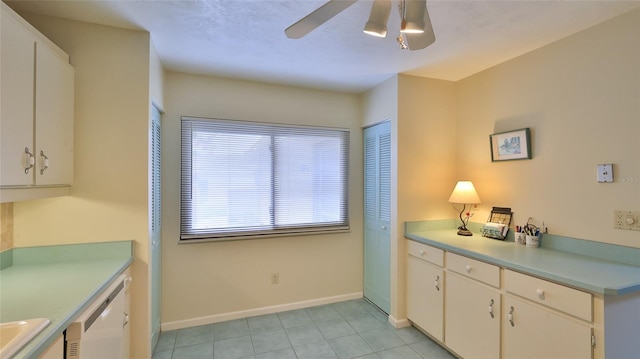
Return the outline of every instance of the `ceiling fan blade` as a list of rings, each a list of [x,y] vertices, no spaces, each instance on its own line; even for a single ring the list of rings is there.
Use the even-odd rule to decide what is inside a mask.
[[[407,44],[410,50],[418,50],[423,49],[435,42],[435,36],[427,8],[425,7],[424,23],[425,25],[423,33],[405,33],[404,35],[406,38]]]
[[[297,22],[287,28],[285,31],[286,37],[296,39],[304,36],[336,15],[355,3],[358,0],[331,0],[326,3]]]

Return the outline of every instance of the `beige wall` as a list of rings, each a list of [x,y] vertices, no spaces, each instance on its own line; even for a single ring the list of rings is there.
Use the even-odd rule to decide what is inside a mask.
[[[312,90],[244,81],[167,72],[165,79],[166,112],[163,120],[163,328],[189,325],[199,322],[217,321],[217,316],[229,313],[255,310],[330,297],[362,293],[363,230],[362,225],[362,153],[360,99],[358,95]],[[351,129],[350,213],[351,219],[351,232],[342,234],[302,236],[211,243],[179,244],[180,146],[180,119],[182,115],[206,117],[347,128]],[[274,271],[280,273],[280,284],[272,285],[269,277]]]
[[[16,247],[69,243],[78,243],[123,240],[133,240],[135,257],[132,267],[132,339],[132,358],[145,358],[149,355],[147,280],[148,253],[147,202],[147,181],[149,102],[149,33],[119,29],[27,14],[25,18],[68,53],[75,70],[75,116],[74,183],[71,196],[14,203],[14,241]]]
[[[414,220],[451,218],[457,214],[447,201],[457,180],[462,179],[456,177],[456,144],[458,136],[458,128],[456,121],[455,82],[399,75],[398,158],[398,219],[401,223]]]
[[[473,221],[483,222],[491,206],[507,206],[513,208],[515,224],[524,224],[530,216],[539,224],[544,221],[550,233],[640,248],[640,232],[613,229],[613,209],[640,211],[640,10],[636,10],[463,80],[456,83],[458,118],[456,161],[458,176],[473,180],[482,202],[481,209],[486,213],[475,217]],[[488,134],[525,127],[532,128],[533,160],[491,163]],[[596,164],[614,163],[614,183],[596,183]]]
[[[457,180],[455,173],[456,168],[455,157],[456,130],[455,83],[451,82],[404,75],[400,75],[398,90],[397,161],[397,226],[394,231],[396,238],[392,238],[392,279],[392,315],[397,318],[406,318],[405,297],[406,242],[403,235],[405,221],[450,218],[456,215],[447,200]],[[398,266],[393,266],[394,261]]]
[[[0,251],[6,250],[14,247],[13,238],[13,203],[0,203]]]
[[[395,75],[372,89],[363,94],[363,101],[362,110],[363,114],[362,119],[363,127],[368,127],[390,119],[392,126],[392,131],[395,131],[395,125],[398,114],[398,75]]]
[[[150,102],[163,112],[164,106],[164,69],[152,39],[149,43],[149,74],[150,72],[149,81],[149,86]]]

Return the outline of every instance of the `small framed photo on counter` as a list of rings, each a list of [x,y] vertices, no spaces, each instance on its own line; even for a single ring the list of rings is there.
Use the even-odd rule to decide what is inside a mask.
[[[525,159],[532,159],[530,133],[529,127],[521,129],[505,132],[498,133],[490,135],[491,155],[492,162]]]

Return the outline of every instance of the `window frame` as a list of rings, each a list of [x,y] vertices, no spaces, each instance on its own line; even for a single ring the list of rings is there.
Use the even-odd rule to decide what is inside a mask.
[[[349,189],[350,165],[350,129],[344,128],[308,126],[261,122],[182,116],[181,121],[181,164],[180,195],[180,243],[192,243],[236,240],[335,233],[342,233],[350,231],[350,193]],[[271,129],[271,143],[279,135],[288,131],[321,132],[333,133],[333,137],[339,138],[340,142],[341,194],[339,203],[340,215],[338,221],[279,227],[274,222],[275,207],[270,209],[271,223],[261,229],[254,227],[238,227],[234,230],[213,230],[208,232],[193,229],[193,222],[192,191],[193,187],[192,150],[193,122],[205,126],[210,123],[222,126],[226,125],[251,128],[246,133],[253,133],[261,129]],[[273,169],[277,161],[277,156],[274,149],[271,154],[271,165]],[[271,190],[274,194],[275,181],[271,180]],[[275,197],[271,200],[275,204]],[[272,176],[277,171],[273,170]]]

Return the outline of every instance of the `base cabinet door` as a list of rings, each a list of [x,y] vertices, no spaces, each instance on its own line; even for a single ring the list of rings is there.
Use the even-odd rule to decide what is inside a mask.
[[[443,341],[443,325],[444,315],[443,311],[444,277],[442,269],[412,256],[408,256],[407,273],[407,316],[413,323],[421,328],[436,339]]]
[[[549,359],[592,358],[592,348],[591,344],[592,330],[590,326],[559,315],[550,310],[547,310],[510,295],[506,295],[504,301],[504,308],[503,359],[529,359],[545,358]]]
[[[501,295],[499,291],[452,272],[448,272],[446,280],[445,319],[445,336],[444,341],[447,347],[454,351],[460,356],[466,359],[482,358],[491,359],[500,358],[500,316]]]
[[[38,359],[64,359],[64,336],[60,335],[53,344],[50,345],[43,353],[38,356]]]

